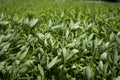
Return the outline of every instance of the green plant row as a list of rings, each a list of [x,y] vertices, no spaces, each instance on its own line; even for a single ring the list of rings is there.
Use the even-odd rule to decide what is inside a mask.
[[[113,5],[118,5],[116,4],[108,3],[108,5],[106,6],[99,5],[103,3],[88,3],[84,2],[80,3],[76,2],[68,2],[70,3],[62,2],[45,2],[41,3],[37,2],[33,3],[29,2],[27,4],[23,2],[15,5],[17,9],[10,10],[12,5],[7,6],[2,9],[3,13],[0,14],[0,80],[120,80],[120,22],[120,7],[116,6],[110,6]],[[22,10],[21,14],[18,13]],[[103,5],[107,5],[104,2]],[[22,11],[24,8],[26,11]]]

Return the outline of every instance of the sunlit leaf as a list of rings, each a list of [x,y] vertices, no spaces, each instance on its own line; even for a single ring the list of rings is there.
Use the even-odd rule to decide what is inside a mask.
[[[103,68],[103,62],[101,60],[99,63],[99,68],[102,72]]]
[[[44,78],[44,71],[42,67],[40,67],[42,66],[38,64],[38,68],[42,77]]]
[[[105,51],[100,57],[101,60],[106,60],[107,59],[107,55],[108,55]]]
[[[32,27],[36,25],[36,23],[40,20],[38,19],[34,19],[30,21],[30,26]]]
[[[57,56],[54,58],[53,59],[47,66],[48,69],[52,68],[56,63],[58,58]]]
[[[20,56],[20,60],[23,60],[26,56],[29,50],[29,48],[26,48],[24,52],[22,52]]]
[[[114,80],[120,80],[120,76],[119,76]]]
[[[89,66],[87,66],[86,69],[86,75],[88,80],[90,80],[93,76],[94,74],[92,73],[94,73],[91,67]]]

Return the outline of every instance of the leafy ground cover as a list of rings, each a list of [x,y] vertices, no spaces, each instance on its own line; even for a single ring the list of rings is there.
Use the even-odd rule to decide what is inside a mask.
[[[120,8],[119,3],[92,2],[80,2],[82,1],[64,2],[48,1],[46,2],[37,0],[31,1],[33,0],[24,0],[21,2],[20,0],[16,1],[17,0],[1,1],[0,6],[0,63],[0,79],[3,80],[61,80],[120,80]]]

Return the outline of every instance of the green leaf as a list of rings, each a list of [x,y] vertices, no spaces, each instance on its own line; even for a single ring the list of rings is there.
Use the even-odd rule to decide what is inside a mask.
[[[8,34],[4,37],[3,41],[4,39],[5,41],[9,39],[10,38],[12,34]]]
[[[80,28],[80,26],[79,25],[75,25],[73,26],[72,26],[71,30],[76,30]]]
[[[28,48],[26,48],[24,52],[22,52],[20,56],[20,60],[23,60],[26,56],[29,50],[29,46]]]
[[[110,40],[113,40],[114,39],[114,35],[113,31],[110,35]]]
[[[93,27],[93,31],[97,33],[99,32],[99,29],[97,27]]]
[[[40,67],[42,66],[38,64],[38,68],[42,77],[43,79],[44,77],[44,71],[42,67]]]
[[[44,46],[47,47],[48,43],[46,38],[44,41]]]
[[[107,58],[107,53],[105,51],[100,57],[101,60],[106,60]]]
[[[86,69],[86,75],[88,80],[89,80],[93,77],[94,73],[92,69],[92,68],[89,67],[91,66],[87,66]]]
[[[41,75],[37,76],[37,80],[42,80],[41,76],[39,76]]]
[[[56,56],[47,66],[48,69],[52,68],[57,62],[58,56]]]
[[[62,25],[57,25],[55,26],[54,26],[50,29],[53,30],[57,30],[62,28]]]
[[[120,36],[120,30],[117,34],[117,36]]]
[[[0,62],[0,70],[2,70],[5,66],[6,62],[4,61],[2,62]]]
[[[50,43],[52,47],[53,47],[55,43],[55,40],[51,35],[50,39]]]
[[[37,35],[39,38],[40,39],[44,39],[44,34],[40,33],[37,33]]]
[[[76,49],[73,49],[72,51],[73,53],[77,53],[80,52]]]
[[[51,35],[50,33],[46,33],[45,36],[46,39],[48,39],[52,36]]]
[[[12,70],[10,69],[14,67],[12,66],[7,66],[6,69],[8,71]]]
[[[36,25],[39,19],[34,19],[30,21],[30,26],[32,27]]]
[[[119,37],[115,35],[115,38],[118,44],[119,46],[120,44],[120,38]]]
[[[65,59],[66,55],[67,55],[67,51],[66,48],[63,48],[62,51],[64,59]]]
[[[98,45],[101,45],[103,41],[103,39],[102,39],[98,41]]]
[[[93,32],[88,38],[89,41],[91,41],[94,35]]]
[[[109,48],[108,47],[110,43],[111,42],[107,42],[105,45],[105,48]]]
[[[0,44],[0,48],[4,47],[6,45],[10,43],[7,42],[2,43]]]
[[[78,54],[78,50],[77,49],[73,49],[70,53],[67,53],[67,56],[65,58],[66,61],[70,60],[77,52]]]
[[[26,66],[22,66],[19,72],[21,73],[25,73],[28,69],[28,67]]]
[[[70,24],[71,30],[76,30],[80,28],[79,23],[80,25],[80,22],[74,23],[72,20]]]
[[[5,43],[1,51],[0,52],[0,56],[4,54],[9,48],[10,47],[10,43],[6,43],[6,45]],[[0,44],[0,46],[1,46],[1,45]]]
[[[35,60],[26,60],[25,64],[28,66],[29,66],[33,65],[34,61]]]
[[[5,35],[0,35],[0,43],[2,44],[4,43],[1,43]],[[1,46],[1,45],[0,44],[0,46]]]
[[[66,40],[68,38],[70,31],[69,33],[69,29],[67,29],[65,34]]]
[[[15,60],[15,64],[18,64],[16,65],[20,64],[20,61],[19,60]]]
[[[30,33],[27,40],[28,42],[32,37],[32,35]]]
[[[0,25],[6,25],[10,23],[7,21],[2,21],[1,20]]]
[[[99,63],[99,68],[102,72],[103,68],[103,62],[101,60]]]
[[[114,80],[120,80],[120,76],[119,76]]]
[[[0,20],[4,19],[4,13],[1,13],[0,18]]]
[[[66,47],[71,48],[75,46],[75,43],[68,43],[66,46]]]
[[[28,24],[29,23],[29,19],[28,18],[24,18],[23,21],[24,24]]]
[[[115,49],[114,54],[114,62],[117,66],[118,59],[119,61],[120,59],[118,55],[118,49]]]

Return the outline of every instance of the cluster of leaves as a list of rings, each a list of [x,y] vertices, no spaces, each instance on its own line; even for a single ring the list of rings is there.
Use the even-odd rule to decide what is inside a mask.
[[[115,8],[106,8],[97,6],[97,8],[93,7],[89,9],[89,6],[85,6],[81,5],[77,4],[71,3],[70,4],[62,3],[62,6],[57,6],[53,3],[50,5],[46,2],[47,7],[43,11],[42,7],[40,12],[39,17],[37,17],[31,13],[23,16],[25,17],[20,18],[16,15],[12,16],[1,13],[0,18],[0,79],[5,80],[10,79],[14,80],[18,79],[39,80],[92,80],[120,80],[120,43],[120,22],[119,24],[120,18],[120,12],[119,14],[120,9],[119,7]],[[69,6],[72,5],[72,7]],[[88,3],[83,3],[86,4]],[[34,6],[30,7],[31,8]],[[34,13],[34,8],[33,11]]]

